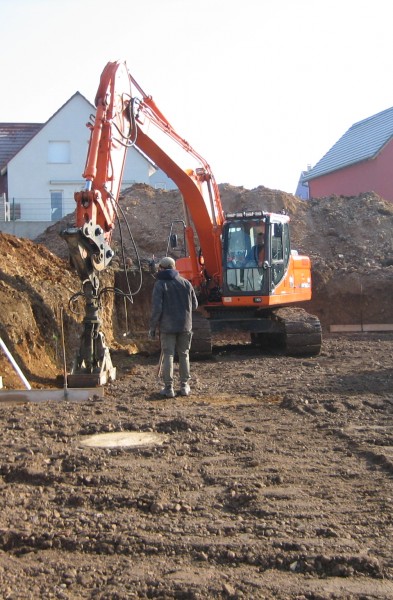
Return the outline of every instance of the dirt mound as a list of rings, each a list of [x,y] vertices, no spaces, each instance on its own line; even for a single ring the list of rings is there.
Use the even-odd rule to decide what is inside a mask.
[[[393,222],[393,205],[372,192],[355,197],[334,196],[305,202],[290,194],[260,186],[252,190],[221,183],[219,187],[224,212],[251,209],[262,209],[268,212],[284,212],[291,217],[291,227],[292,247],[312,257],[314,266],[340,268],[370,269],[393,265],[393,243],[391,234]],[[156,190],[144,184],[137,184],[125,191],[120,201],[121,208],[128,221],[130,229],[142,259],[165,255],[171,221],[183,218],[182,200],[179,191]],[[59,232],[74,221],[72,213],[49,228],[34,241],[43,244],[59,257],[68,258],[67,244],[59,237]],[[123,223],[121,229],[117,226],[114,233],[114,246],[119,251],[122,243],[131,254],[132,246],[127,229]]]
[[[75,303],[70,311],[69,300],[80,288],[80,284],[68,262],[58,257],[44,246],[25,239],[19,239],[11,235],[0,233],[0,336],[32,386],[42,387],[62,373],[63,354],[62,323],[64,331],[64,340],[67,362],[70,366],[78,347],[84,307]],[[102,314],[103,323],[108,343],[114,344],[117,330],[112,316],[114,303],[113,298],[109,295]],[[20,380],[1,351],[0,356],[0,373],[8,387],[21,387]],[[102,283],[113,284],[113,274],[107,273]]]

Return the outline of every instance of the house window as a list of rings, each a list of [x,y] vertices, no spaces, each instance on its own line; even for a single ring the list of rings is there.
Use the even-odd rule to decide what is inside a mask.
[[[70,163],[70,141],[49,141],[48,150],[48,163]]]
[[[50,191],[51,199],[51,221],[57,221],[61,219],[63,215],[63,191]]]

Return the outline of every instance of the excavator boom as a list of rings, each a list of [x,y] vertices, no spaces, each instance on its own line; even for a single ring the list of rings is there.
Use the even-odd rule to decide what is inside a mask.
[[[222,275],[222,262],[221,233],[224,217],[218,186],[209,165],[201,155],[195,151],[187,141],[177,134],[169,122],[155,104],[151,96],[146,95],[131,75],[131,82],[142,96],[135,103],[135,122],[136,126],[135,145],[145,154],[175,182],[183,198],[198,236],[200,244],[203,249],[204,268],[210,278],[218,282]],[[192,284],[197,285],[202,282],[201,268],[198,263],[196,254],[191,244],[189,248],[192,267]],[[190,163],[181,165],[180,160]],[[179,159],[178,149],[180,149],[181,159]]]

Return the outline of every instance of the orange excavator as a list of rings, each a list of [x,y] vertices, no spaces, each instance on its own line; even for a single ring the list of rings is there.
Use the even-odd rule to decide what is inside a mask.
[[[111,240],[116,219],[120,210],[119,198],[127,149],[133,145],[158,166],[177,186],[183,199],[184,217],[182,222],[186,253],[176,261],[176,270],[193,284],[199,299],[200,308],[193,325],[194,333],[192,352],[200,355],[211,352],[211,333],[230,329],[250,333],[252,342],[262,345],[269,344],[290,355],[314,355],[319,353],[321,345],[321,325],[316,317],[292,305],[311,299],[311,267],[309,257],[300,255],[290,247],[289,216],[258,210],[246,210],[224,214],[218,186],[207,162],[177,133],[149,95],[145,93],[130,73],[125,62],[109,62],[103,71],[95,100],[96,110],[94,121],[87,125],[92,129],[84,175],[85,189],[76,193],[76,224],[61,233],[68,244],[71,259],[82,281],[82,293],[86,302],[84,326],[79,353],[69,379],[70,387],[104,384],[117,376],[101,331],[99,273],[106,269],[114,255]],[[175,245],[177,235],[168,235]]]

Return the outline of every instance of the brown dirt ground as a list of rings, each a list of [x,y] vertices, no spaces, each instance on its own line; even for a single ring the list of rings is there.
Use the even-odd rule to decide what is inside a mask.
[[[254,349],[245,340],[215,339],[213,358],[193,363],[192,396],[162,401],[157,395],[157,345],[146,342],[149,297],[154,280],[146,265],[150,257],[166,254],[166,226],[181,204],[177,194],[133,186],[122,199],[144,266],[144,285],[125,317],[123,301],[106,294],[103,326],[119,378],[106,387],[104,396],[93,395],[89,400],[0,405],[2,430],[0,472],[0,596],[14,600],[39,598],[120,600],[131,598],[190,599],[224,598],[321,600],[340,599],[389,599],[393,597],[392,520],[393,494],[392,380],[393,332],[334,335],[328,331],[331,324],[393,323],[391,300],[393,266],[392,228],[393,206],[372,193],[355,198],[332,197],[305,203],[290,195],[260,187],[253,190],[220,185],[225,210],[262,205],[265,210],[285,210],[291,215],[293,247],[312,257],[314,297],[308,308],[322,320],[324,336],[321,355],[309,359],[289,358]],[[67,301],[80,285],[65,259],[65,249],[56,225],[41,236],[40,244],[0,234],[0,334],[33,387],[53,387],[62,372],[61,319],[64,324],[67,359],[69,364],[78,344],[81,316],[69,312]],[[87,436],[109,432],[162,435],[162,439],[145,447],[96,448],[82,445]],[[22,387],[5,357],[0,355],[0,373],[7,388]],[[119,267],[107,272],[105,285],[121,284],[123,274]],[[139,273],[132,272],[133,290],[139,286]],[[130,242],[122,240],[135,264]]]

